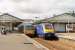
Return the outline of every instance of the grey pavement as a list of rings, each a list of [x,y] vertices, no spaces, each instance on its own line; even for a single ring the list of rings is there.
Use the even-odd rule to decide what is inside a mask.
[[[56,33],[56,34],[58,37],[67,39],[71,40],[75,40],[75,33]]]
[[[34,46],[32,42],[31,42],[26,38],[25,37],[23,34],[10,34],[6,35],[0,35],[0,50],[43,50],[40,48],[38,48]],[[25,43],[25,44],[24,45],[24,43]]]

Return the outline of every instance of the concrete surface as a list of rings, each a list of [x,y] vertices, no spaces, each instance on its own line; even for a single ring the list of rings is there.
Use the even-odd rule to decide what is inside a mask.
[[[75,40],[75,33],[56,33],[57,36],[61,38],[70,39],[71,40]]]
[[[43,50],[40,48],[38,48],[34,46],[32,42],[31,42],[26,38],[25,37],[23,34],[10,34],[6,35],[0,35],[0,50]],[[25,43],[25,44],[24,45],[24,43]]]

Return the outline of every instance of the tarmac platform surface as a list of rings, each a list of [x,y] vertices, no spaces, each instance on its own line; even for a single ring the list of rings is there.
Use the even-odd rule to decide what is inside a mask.
[[[58,37],[67,39],[71,40],[75,40],[75,33],[56,33],[56,34]]]
[[[33,43],[26,38],[25,38],[24,34],[10,34],[6,35],[0,35],[0,50],[44,50],[40,48],[37,48],[37,47],[33,45]]]

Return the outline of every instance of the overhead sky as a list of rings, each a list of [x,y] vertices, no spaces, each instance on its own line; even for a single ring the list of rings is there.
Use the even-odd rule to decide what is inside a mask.
[[[0,0],[0,13],[9,13],[17,17],[24,19],[36,19],[34,18],[38,17],[38,19],[47,18],[51,17],[53,14],[60,14],[66,12],[70,12],[74,10],[75,6],[75,0]]]

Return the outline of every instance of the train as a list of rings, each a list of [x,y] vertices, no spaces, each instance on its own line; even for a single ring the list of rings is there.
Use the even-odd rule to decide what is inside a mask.
[[[46,39],[50,39],[54,38],[58,39],[55,34],[54,28],[52,24],[48,23],[40,23],[42,24],[30,25],[25,26],[25,28],[24,33],[29,36],[32,37],[38,37]]]
[[[35,26],[36,30],[36,34],[37,32],[38,36],[42,36],[41,37],[45,35],[43,34],[50,33],[54,33],[54,29],[52,24],[47,23],[41,23],[43,24],[38,24]]]

